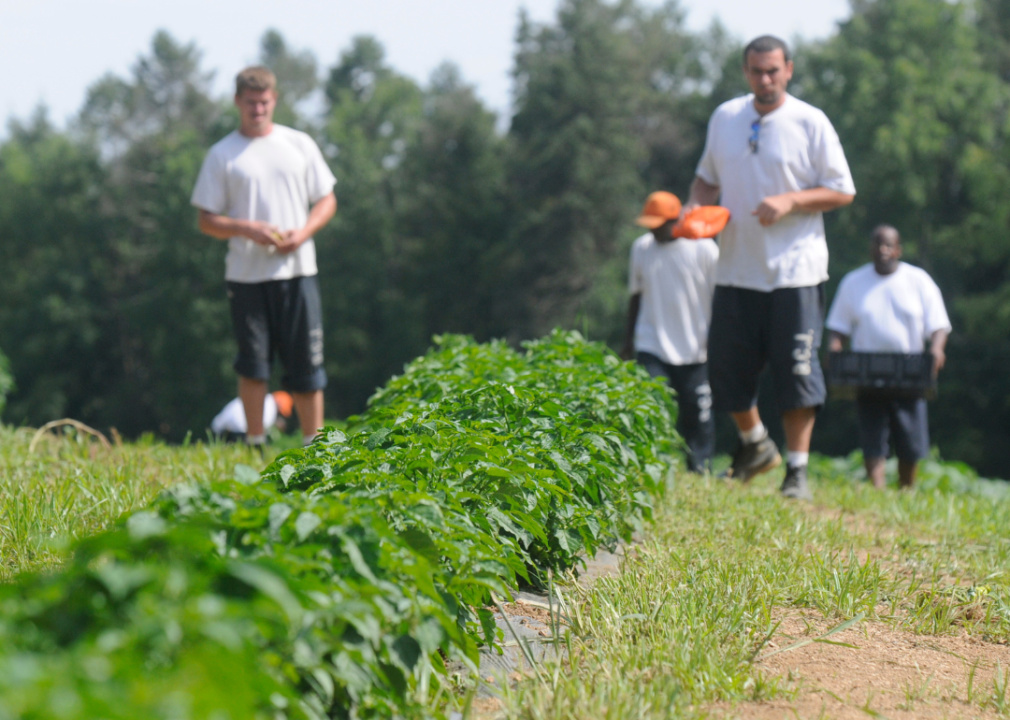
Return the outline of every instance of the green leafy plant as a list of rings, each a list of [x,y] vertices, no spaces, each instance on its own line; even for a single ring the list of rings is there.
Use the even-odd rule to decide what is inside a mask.
[[[478,647],[500,641],[490,608],[495,594],[508,597],[520,580],[537,583],[550,571],[577,567],[581,555],[626,539],[650,514],[673,460],[675,408],[667,391],[636,368],[575,334],[557,332],[517,353],[502,343],[479,345],[466,338],[448,336],[375,396],[368,411],[343,430],[327,429],[311,447],[283,452],[262,475],[240,465],[232,481],[173,485],[150,508],[129,517],[112,530],[80,542],[68,567],[54,574],[25,576],[0,590],[0,664],[14,669],[0,680],[0,717],[142,717],[214,716],[330,718],[416,716],[436,711],[450,686],[449,661],[475,671]]]

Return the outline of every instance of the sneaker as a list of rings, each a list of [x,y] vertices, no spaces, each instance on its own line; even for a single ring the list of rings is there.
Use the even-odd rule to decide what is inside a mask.
[[[785,478],[781,487],[780,491],[784,497],[807,501],[812,501],[813,498],[807,482],[807,468],[805,465],[796,467],[788,467]]]
[[[782,459],[774,442],[767,434],[762,439],[752,443],[742,443],[734,455],[731,467],[724,476],[746,483],[755,476],[773,469],[781,464]]]

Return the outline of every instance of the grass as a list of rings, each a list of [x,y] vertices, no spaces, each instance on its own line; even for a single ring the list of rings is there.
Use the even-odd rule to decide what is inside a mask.
[[[1004,487],[965,476],[952,483],[940,476],[965,469],[933,462],[923,467],[923,484],[914,492],[877,491],[859,479],[859,457],[842,460],[816,459],[812,469],[816,500],[815,506],[782,501],[776,491],[780,477],[759,479],[747,489],[709,478],[685,475],[676,482],[643,542],[630,553],[622,575],[599,580],[588,590],[569,586],[570,655],[559,664],[542,668],[546,682],[524,681],[505,694],[506,714],[517,718],[635,718],[703,717],[710,703],[790,696],[787,687],[754,671],[752,660],[760,653],[785,608],[812,608],[833,623],[863,616],[921,634],[969,633],[994,642],[1010,641],[1010,504]],[[992,689],[970,688],[971,702],[1007,714],[1007,673],[998,670]],[[909,690],[907,702],[912,705],[927,692],[923,685]]]
[[[74,434],[44,438],[32,453],[27,452],[34,430],[0,426],[0,580],[5,580],[22,571],[46,570],[62,562],[64,548],[71,539],[95,533],[107,527],[124,513],[147,504],[166,486],[184,480],[212,480],[232,475],[237,464],[263,465],[258,455],[241,445],[194,443],[184,446],[171,446],[149,439],[105,449],[87,437]]]

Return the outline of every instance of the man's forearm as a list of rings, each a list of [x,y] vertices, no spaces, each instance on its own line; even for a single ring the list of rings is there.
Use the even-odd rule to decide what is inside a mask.
[[[221,215],[214,214],[202,209],[199,211],[198,224],[199,230],[205,234],[218,239],[226,240],[238,236],[245,237],[249,227],[248,221],[240,220]]]
[[[947,343],[949,335],[948,331],[944,329],[938,330],[933,333],[930,340],[930,351],[934,353],[938,352],[943,353],[945,352],[945,347]]]
[[[700,177],[696,176],[692,184],[688,201],[686,207],[691,208],[699,206],[708,206],[717,204],[721,193],[721,188],[717,185],[712,185],[705,181]]]
[[[823,212],[835,209],[851,203],[855,196],[820,187],[804,190],[784,193],[764,198],[752,214],[757,217],[762,226],[769,227],[788,215],[797,212]]]
[[[936,375],[945,365],[946,360],[945,349],[949,333],[946,329],[936,330],[931,336],[930,341],[930,353],[933,358],[933,376],[936,377]]]
[[[335,215],[337,207],[337,202],[334,192],[328,195],[323,197],[312,206],[306,224],[302,230],[306,237],[311,237],[324,227]]]
[[[788,193],[794,204],[793,211],[810,212],[825,212],[849,205],[853,202],[855,196],[820,187]]]

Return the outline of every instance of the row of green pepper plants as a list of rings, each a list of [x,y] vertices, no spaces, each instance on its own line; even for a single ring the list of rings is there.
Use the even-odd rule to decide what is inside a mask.
[[[502,642],[490,609],[495,595],[505,598],[523,583],[542,585],[548,574],[578,567],[580,556],[628,539],[648,518],[673,466],[675,406],[666,390],[601,346],[560,330],[515,352],[502,342],[483,344],[448,335],[374,396],[367,411],[342,430],[326,429],[309,448],[284,452],[262,473],[239,467],[233,480],[212,484],[180,483],[108,532],[78,542],[70,560],[58,573],[22,577],[0,590],[0,718],[156,718],[173,719],[438,717],[459,697],[459,683],[448,667],[476,670],[479,650]]]

